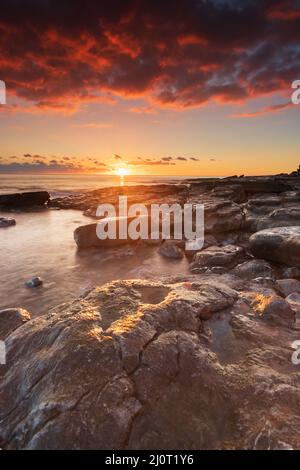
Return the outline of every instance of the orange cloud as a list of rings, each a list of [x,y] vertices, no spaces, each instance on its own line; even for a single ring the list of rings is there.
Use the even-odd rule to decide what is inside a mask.
[[[236,114],[231,115],[231,117],[236,118],[250,118],[262,116],[269,114],[275,113],[279,113],[294,106],[292,102],[288,102],[286,103],[278,104],[265,107],[264,108],[257,111],[251,112],[247,112]]]

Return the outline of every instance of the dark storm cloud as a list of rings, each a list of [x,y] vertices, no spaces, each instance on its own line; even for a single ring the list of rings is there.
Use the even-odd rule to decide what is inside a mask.
[[[90,101],[113,100],[112,95],[131,96],[141,96],[158,106],[170,105],[180,108],[204,104],[213,99],[222,102],[239,102],[272,91],[276,92],[290,87],[290,82],[300,76],[300,13],[299,2],[288,0],[251,0],[240,2],[233,0],[165,0],[161,2],[150,0],[107,0],[86,2],[82,0],[38,1],[2,0],[0,23],[0,49],[1,79],[5,80],[10,91],[27,100],[34,101],[40,110],[64,110]]]

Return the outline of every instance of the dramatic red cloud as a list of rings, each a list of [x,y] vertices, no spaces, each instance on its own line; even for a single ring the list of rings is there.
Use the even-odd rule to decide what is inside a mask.
[[[142,97],[150,103],[143,108],[132,108],[133,112],[151,112],[156,107],[171,106],[179,109],[204,105],[212,100],[222,103],[242,102],[248,99],[289,88],[292,81],[300,77],[300,11],[297,2],[289,0],[247,0],[240,2],[233,0],[186,0],[157,2],[149,0],[107,0],[86,2],[82,0],[51,2],[11,0],[2,0],[1,5],[0,30],[0,55],[1,79],[5,80],[9,92],[26,101],[28,105],[11,107],[12,111],[43,112],[76,112],[83,103],[112,101],[118,96],[127,97]]]

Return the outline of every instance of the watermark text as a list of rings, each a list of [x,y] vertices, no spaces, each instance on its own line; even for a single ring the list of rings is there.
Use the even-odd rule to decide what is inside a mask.
[[[118,208],[111,204],[102,204],[98,206],[96,214],[100,219],[97,225],[97,237],[102,240],[110,239],[113,240],[117,239],[126,240],[150,239],[154,240],[163,239],[173,239],[180,240],[185,239],[185,246],[186,250],[201,250],[204,243],[204,204],[191,204],[187,203],[182,206],[176,203],[170,205],[166,204],[151,204],[150,208],[141,203],[128,206],[127,200],[127,196],[119,196],[119,204]]]
[[[6,103],[6,86],[4,81],[0,80],[0,105],[5,105]]]

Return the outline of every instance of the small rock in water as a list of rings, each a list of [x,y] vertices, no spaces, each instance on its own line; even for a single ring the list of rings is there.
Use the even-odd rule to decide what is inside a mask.
[[[43,280],[39,277],[35,277],[25,282],[25,285],[30,288],[41,286],[43,284]]]
[[[16,223],[15,219],[9,217],[7,218],[0,217],[0,228],[1,228],[12,226],[17,224]]]

